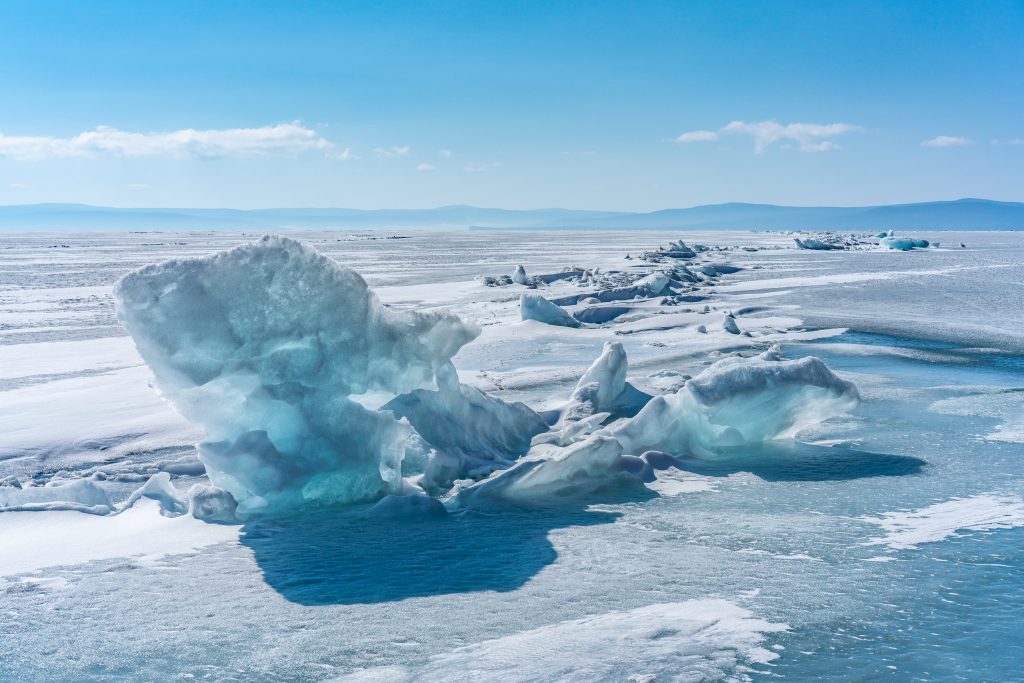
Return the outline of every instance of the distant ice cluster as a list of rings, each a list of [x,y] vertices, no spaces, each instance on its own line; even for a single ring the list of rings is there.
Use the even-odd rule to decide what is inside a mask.
[[[467,507],[561,501],[596,496],[612,487],[652,481],[679,456],[714,458],[719,450],[793,435],[802,428],[848,411],[858,403],[857,389],[813,357],[787,362],[774,350],[753,358],[724,358],[669,393],[653,397],[626,382],[628,360],[621,344],[608,343],[560,410],[539,414],[524,404],[506,402],[460,382],[451,358],[480,333],[476,326],[449,313],[394,310],[382,304],[359,274],[295,240],[274,236],[207,257],[161,263],[128,274],[114,287],[118,315],[154,375],[157,388],[182,415],[206,431],[197,451],[213,486],[197,485],[185,496],[177,493],[166,474],[158,475],[136,494],[159,501],[165,515],[190,514],[217,523],[311,506],[376,502],[375,515],[436,515]],[[572,327],[582,325],[558,305],[529,290],[522,297],[522,317]],[[683,266],[626,285],[656,295],[693,274]],[[84,481],[72,497],[86,511],[103,514],[120,511]],[[59,491],[12,492],[29,506],[44,508],[62,497]],[[680,243],[656,256],[663,263],[669,253],[695,253]],[[530,282],[520,268],[513,281]]]

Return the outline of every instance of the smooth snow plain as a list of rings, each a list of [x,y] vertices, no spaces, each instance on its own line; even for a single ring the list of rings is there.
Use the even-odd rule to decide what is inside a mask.
[[[758,233],[399,233],[319,232],[288,235],[359,273],[396,316],[456,316],[480,332],[450,355],[456,374],[439,373],[438,388],[391,404],[428,438],[449,447],[443,459],[407,452],[408,465],[434,495],[468,472],[485,483],[463,482],[446,515],[373,514],[371,505],[288,507],[288,511],[215,525],[173,511],[192,485],[209,483],[195,446],[205,439],[203,413],[181,418],[157,393],[160,384],[115,316],[113,283],[130,270],[171,259],[204,256],[256,240],[259,236],[221,233],[0,234],[0,509],[0,634],[5,645],[0,680],[669,680],[1009,680],[1019,674],[1024,620],[1024,446],[1020,434],[1024,372],[1024,237],[1012,233],[928,234],[922,238],[969,248],[800,250],[789,235]],[[811,390],[778,388],[762,404],[731,403],[698,375],[712,364],[811,363],[812,355],[837,374]],[[711,247],[683,263],[704,267],[695,290],[637,298],[627,289],[664,265],[637,258],[677,238]],[[606,469],[624,467],[615,442],[679,453],[652,481],[608,485]],[[453,436],[437,415],[470,416],[481,410],[507,415],[508,432]],[[583,322],[577,327],[523,319],[522,294],[543,296]],[[790,438],[763,441],[744,429],[772,409]],[[391,397],[365,391],[347,411],[376,415]],[[496,486],[527,449],[521,477]],[[707,429],[695,415],[724,416],[726,428]],[[477,505],[513,491],[516,506]],[[570,268],[572,280],[531,281]],[[767,372],[750,381],[772,384],[787,373]],[[652,275],[640,284],[661,290],[663,279]],[[663,419],[679,413],[695,418],[684,425]],[[579,295],[620,292],[597,303]],[[131,496],[156,474],[148,496]],[[495,409],[493,398],[525,409]]]

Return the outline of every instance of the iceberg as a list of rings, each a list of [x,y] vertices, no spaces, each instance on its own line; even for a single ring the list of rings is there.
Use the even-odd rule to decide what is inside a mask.
[[[117,315],[154,374],[157,388],[184,417],[202,426],[207,434],[197,450],[212,482],[237,500],[239,514],[311,503],[345,503],[374,500],[401,489],[401,464],[412,427],[389,412],[365,408],[353,398],[372,393],[392,396],[434,386],[436,373],[460,348],[480,334],[478,328],[450,314],[396,311],[381,304],[360,275],[297,241],[270,235],[256,242],[203,258],[171,261],[130,272],[114,286]]]
[[[581,327],[581,323],[559,306],[539,294],[531,292],[524,292],[520,298],[521,320],[532,320],[551,325],[575,328]]]

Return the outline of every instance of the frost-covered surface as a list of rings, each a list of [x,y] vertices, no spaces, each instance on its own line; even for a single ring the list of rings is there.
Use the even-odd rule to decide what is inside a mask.
[[[786,626],[755,618],[748,610],[723,600],[694,601],[659,604],[622,612],[615,612],[564,622],[476,644],[432,657],[424,666],[413,668],[394,666],[366,669],[334,680],[338,683],[383,683],[499,680],[513,682],[548,680],[584,683],[595,681],[654,681],[749,680],[744,672],[751,664],[769,662],[780,655],[761,646],[767,634],[786,630]]]
[[[842,237],[842,250],[800,250],[792,239],[833,239],[822,234],[414,234],[388,242],[342,233],[302,233],[296,238],[358,272],[393,311],[449,312],[483,331],[451,357],[459,382],[415,390],[438,395],[435,415],[522,403],[551,428],[532,437],[519,461],[532,475],[456,483],[465,493],[501,482],[513,496],[450,509],[408,487],[382,501],[238,523],[227,495],[213,487],[194,448],[204,431],[169,408],[153,387],[153,375],[115,318],[111,284],[129,270],[253,242],[250,234],[0,235],[0,492],[6,501],[42,496],[33,511],[0,512],[0,638],[12,656],[0,657],[0,680],[330,680],[365,671],[428,679],[479,658],[482,671],[498,671],[504,654],[522,646],[539,656],[517,661],[536,680],[551,680],[554,666],[594,667],[607,680],[701,667],[722,679],[1009,680],[1024,656],[1019,636],[1024,529],[1013,515],[1024,494],[1023,445],[1012,436],[1021,416],[1024,240],[1015,234],[919,235],[932,246],[907,252],[884,249],[876,236]],[[622,344],[625,372],[613,351],[595,370],[608,387],[631,386],[642,396],[674,396],[717,362],[790,364],[812,355],[860,391],[861,405],[786,437],[708,452],[619,454],[613,432],[632,417],[607,411],[565,418],[578,384],[609,343]],[[688,631],[660,608],[720,601],[746,613],[737,619],[789,625],[789,631],[751,628],[752,647],[779,655],[768,662],[700,616]],[[573,329],[520,320],[522,291],[537,292],[586,323]],[[506,450],[503,422],[484,422],[490,429],[447,434],[453,442]],[[411,481],[443,450],[413,439],[402,462]],[[634,634],[625,647],[586,627],[611,615]],[[916,549],[893,550],[878,519],[895,524]],[[377,413],[394,391],[355,395],[364,410]],[[690,637],[707,633],[716,654],[681,661],[679,653],[707,652]],[[657,297],[637,282],[671,280]],[[722,329],[725,313],[732,311],[741,335]],[[66,509],[94,500],[100,515]],[[649,638],[638,624],[661,622]],[[528,284],[511,282],[520,263]]]

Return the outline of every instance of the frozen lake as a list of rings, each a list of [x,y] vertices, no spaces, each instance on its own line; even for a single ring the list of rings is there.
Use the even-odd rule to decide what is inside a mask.
[[[108,516],[46,502],[0,513],[0,680],[576,680],[580,681],[821,680],[1012,680],[1024,658],[1024,240],[1018,233],[929,233],[941,246],[908,252],[796,250],[791,235],[762,233],[320,232],[290,235],[362,274],[381,300],[397,310],[445,310],[480,325],[483,333],[453,357],[462,383],[543,412],[562,405],[606,341],[620,342],[629,357],[629,382],[652,395],[673,392],[717,359],[758,354],[778,344],[785,359],[816,356],[860,390],[861,405],[785,439],[705,458],[689,456],[644,487],[624,487],[572,505],[538,505],[499,512],[469,510],[433,521],[366,519],[365,506],[317,510],[229,525],[161,515],[151,499]],[[255,235],[216,233],[0,234],[0,510],[31,488],[90,482],[115,507],[153,475],[165,471],[178,491],[207,480],[194,448],[203,431],[174,412],[153,389],[152,373],[115,317],[112,285],[122,274],[153,262],[212,253],[254,240]],[[520,320],[521,285],[485,286],[477,277],[580,269],[642,274],[654,267],[637,256],[679,238],[711,247],[696,262],[737,266],[741,271],[704,278],[694,302],[625,301],[613,319],[573,329]],[[536,290],[551,298],[570,296],[580,285],[557,281]],[[722,330],[723,311],[732,311],[744,336]]]

